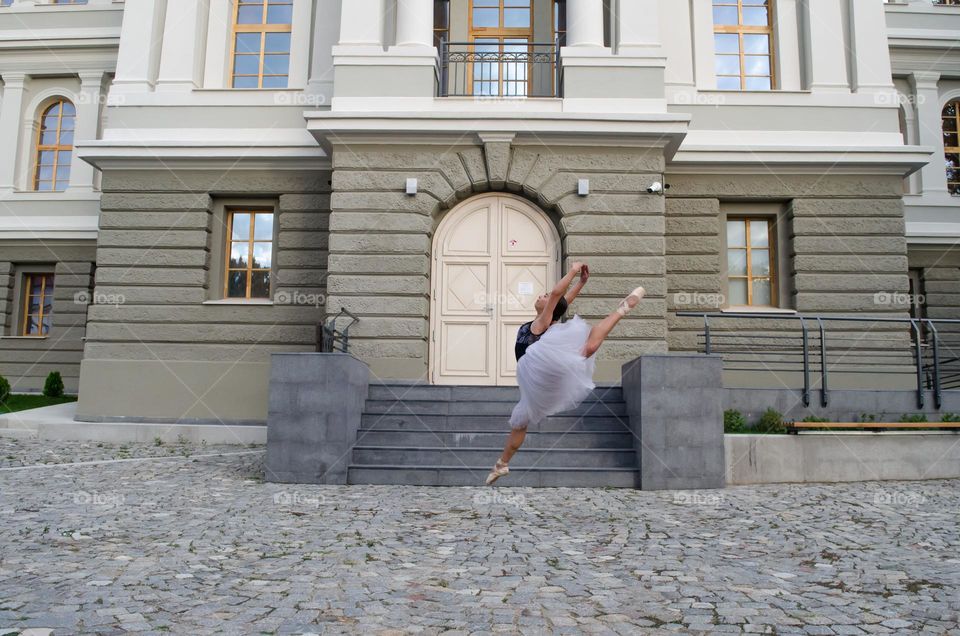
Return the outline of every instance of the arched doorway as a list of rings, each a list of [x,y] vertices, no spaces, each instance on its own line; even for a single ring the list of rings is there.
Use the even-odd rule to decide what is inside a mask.
[[[516,385],[514,343],[519,326],[533,318],[535,299],[557,280],[560,261],[560,239],[555,227],[543,212],[525,200],[512,195],[496,194],[471,198],[451,210],[442,221],[434,237],[431,282],[430,366],[432,384]]]

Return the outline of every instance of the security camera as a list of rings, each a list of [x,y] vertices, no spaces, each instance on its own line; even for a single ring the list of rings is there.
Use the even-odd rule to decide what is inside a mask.
[[[664,188],[661,182],[654,182],[651,186],[647,188],[647,192],[652,194],[655,193],[662,193]]]

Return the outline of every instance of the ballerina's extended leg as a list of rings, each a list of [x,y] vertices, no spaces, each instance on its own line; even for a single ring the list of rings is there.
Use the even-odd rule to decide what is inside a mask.
[[[638,287],[621,301],[617,308],[599,323],[593,327],[584,347],[583,353],[586,358],[594,355],[604,341],[619,321],[631,310],[635,307],[645,295],[645,291],[643,287]]]

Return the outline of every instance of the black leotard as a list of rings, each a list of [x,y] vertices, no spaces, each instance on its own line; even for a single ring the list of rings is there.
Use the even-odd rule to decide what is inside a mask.
[[[532,321],[521,325],[518,331],[515,347],[515,356],[518,361],[525,353],[528,347],[539,340],[544,333],[537,335],[532,332]]]

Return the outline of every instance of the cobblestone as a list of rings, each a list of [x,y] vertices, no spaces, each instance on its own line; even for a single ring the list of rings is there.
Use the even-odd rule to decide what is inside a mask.
[[[738,633],[815,634],[956,633],[960,627],[960,481],[730,487],[698,506],[674,494],[607,489],[514,489],[501,501],[482,488],[354,487],[283,485],[263,482],[263,448],[137,444],[119,446],[0,438],[0,634],[30,629],[53,634],[329,634],[582,633],[601,634]]]

